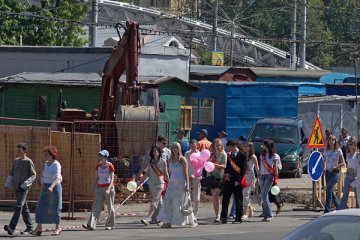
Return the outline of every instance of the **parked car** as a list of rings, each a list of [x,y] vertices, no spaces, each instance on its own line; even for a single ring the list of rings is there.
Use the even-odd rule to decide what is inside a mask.
[[[310,151],[307,147],[308,138],[305,137],[302,120],[290,118],[265,118],[256,122],[256,123],[252,128],[248,136],[247,141],[253,142],[254,144],[256,154],[259,158],[261,151],[261,146],[264,139],[270,139],[274,141],[276,146],[277,152],[280,155],[282,166],[281,174],[288,174],[301,179],[302,174],[307,172],[307,165]]]
[[[347,210],[334,211],[321,216],[298,228],[289,234],[285,236],[282,240],[345,240],[359,240],[360,236],[360,209],[345,209]]]

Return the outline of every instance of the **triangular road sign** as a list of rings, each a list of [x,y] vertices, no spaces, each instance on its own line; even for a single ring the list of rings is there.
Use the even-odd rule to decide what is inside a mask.
[[[325,139],[322,130],[319,118],[317,116],[314,123],[312,130],[307,146],[309,148],[325,148]]]

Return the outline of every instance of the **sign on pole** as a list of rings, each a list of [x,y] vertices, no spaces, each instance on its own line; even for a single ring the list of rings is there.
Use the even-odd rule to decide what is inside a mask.
[[[308,165],[308,171],[310,176],[313,181],[317,181],[321,178],[323,171],[323,158],[322,154],[318,151],[313,151],[315,152],[312,152],[309,158]]]
[[[212,52],[212,65],[215,66],[223,66],[224,64],[224,52]]]
[[[322,130],[319,118],[317,116],[314,123],[312,130],[307,146],[309,148],[325,148],[325,139]]]

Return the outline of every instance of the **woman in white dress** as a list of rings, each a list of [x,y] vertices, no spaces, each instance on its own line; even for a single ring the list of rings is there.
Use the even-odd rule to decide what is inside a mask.
[[[194,226],[194,217],[192,213],[188,216],[183,216],[181,212],[181,206],[183,205],[185,197],[185,193],[189,193],[189,187],[188,164],[186,160],[181,153],[181,147],[179,143],[175,142],[171,148],[171,155],[169,163],[170,177],[166,193],[164,199],[164,201],[159,213],[158,220],[164,222],[161,228],[170,228],[174,225],[182,226],[185,225],[190,225]]]

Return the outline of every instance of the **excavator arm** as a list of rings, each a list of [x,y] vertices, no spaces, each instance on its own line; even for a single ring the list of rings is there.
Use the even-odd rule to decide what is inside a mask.
[[[138,82],[138,69],[140,49],[140,43],[139,26],[138,22],[126,21],[126,27],[121,24],[117,24],[116,26],[120,39],[117,46],[113,50],[112,54],[105,64],[103,72],[100,105],[98,117],[99,120],[114,120],[115,104],[118,97],[121,97],[120,100],[121,105],[138,105],[141,88]],[[121,96],[118,96],[118,87],[120,78],[126,70],[126,83]],[[122,37],[120,36],[119,26],[122,26],[125,30]]]

